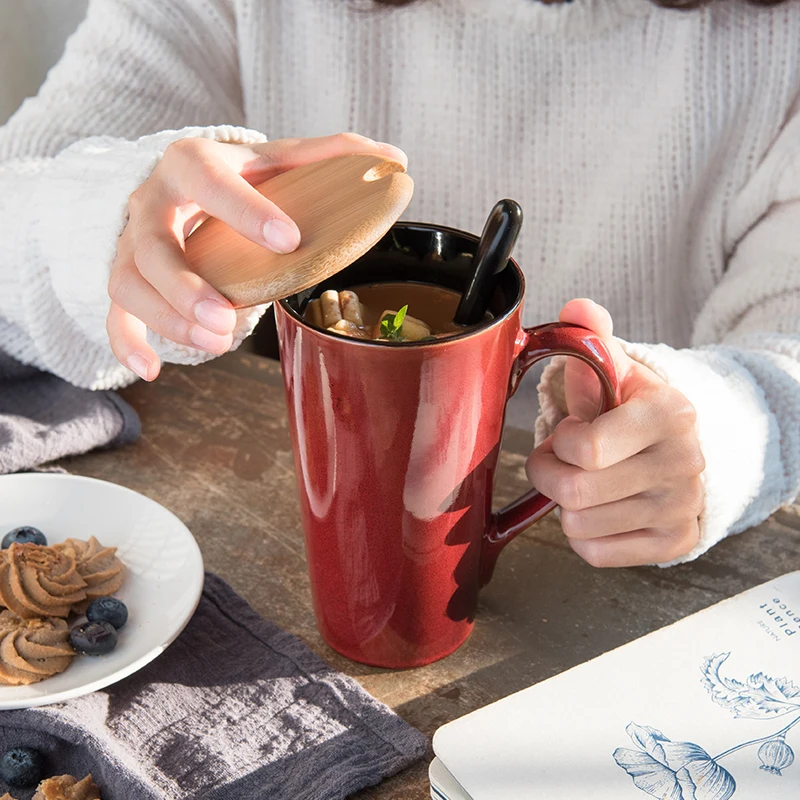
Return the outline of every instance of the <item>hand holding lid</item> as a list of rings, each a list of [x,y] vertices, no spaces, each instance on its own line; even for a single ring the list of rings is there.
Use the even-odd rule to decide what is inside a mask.
[[[349,265],[375,245],[405,210],[413,194],[413,182],[399,162],[374,155],[348,155],[316,162],[282,173],[255,187],[262,194],[278,205],[297,225],[301,234],[301,245],[293,253],[277,254],[250,241],[217,219],[209,218],[186,239],[186,255],[194,270],[237,307],[247,307],[283,298],[316,284]]]

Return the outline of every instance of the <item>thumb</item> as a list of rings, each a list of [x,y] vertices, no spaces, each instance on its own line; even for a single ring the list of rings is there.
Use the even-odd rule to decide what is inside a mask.
[[[630,366],[630,360],[613,336],[613,323],[610,313],[602,306],[589,299],[582,298],[572,300],[565,305],[559,316],[559,321],[570,324],[579,325],[596,333],[608,348],[613,360],[618,377],[622,381]],[[590,421],[595,418],[600,403],[601,393],[600,383],[591,367],[577,358],[568,358],[564,375],[564,386],[568,410],[570,414],[584,421]]]
[[[572,300],[565,305],[559,315],[559,322],[579,325],[593,331],[602,338],[607,345],[611,342],[613,335],[613,323],[610,313],[602,306],[589,299],[581,298]]]

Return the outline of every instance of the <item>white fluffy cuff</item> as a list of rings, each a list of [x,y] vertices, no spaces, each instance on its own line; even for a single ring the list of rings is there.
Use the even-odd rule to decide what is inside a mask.
[[[53,355],[40,364],[75,384],[95,389],[116,388],[134,381],[135,375],[115,361],[108,344],[104,324],[110,303],[107,293],[108,276],[116,251],[117,241],[127,221],[128,197],[151,173],[169,144],[182,138],[201,137],[232,143],[261,143],[267,138],[259,132],[232,126],[211,126],[161,132],[130,141],[107,137],[94,137],[77,142],[56,156],[37,185],[35,199],[43,225],[36,231],[40,274],[31,277],[39,290],[31,294],[32,310],[45,324],[30,326],[39,353]],[[208,353],[172,343],[151,334],[150,342],[163,361],[194,364],[213,358]],[[251,332],[264,308],[240,311],[235,337],[236,345]]]

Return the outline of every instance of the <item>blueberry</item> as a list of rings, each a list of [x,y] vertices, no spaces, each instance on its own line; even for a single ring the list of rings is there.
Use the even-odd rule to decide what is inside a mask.
[[[88,622],[72,629],[70,636],[71,644],[75,651],[81,654],[93,656],[105,655],[113,650],[117,646],[118,636],[116,630],[110,623],[103,621],[99,622]]]
[[[89,604],[86,613],[87,619],[91,622],[107,622],[118,630],[124,627],[128,619],[128,609],[124,603],[116,598],[112,597],[102,597],[94,600]]]
[[[34,786],[44,778],[44,758],[39,751],[24,747],[19,747],[8,750],[0,758],[0,778],[13,788],[26,788]]]
[[[1,543],[1,549],[8,549],[13,543],[24,544],[31,543],[46,546],[47,540],[44,534],[36,528],[29,526],[23,526],[15,529],[6,534]]]

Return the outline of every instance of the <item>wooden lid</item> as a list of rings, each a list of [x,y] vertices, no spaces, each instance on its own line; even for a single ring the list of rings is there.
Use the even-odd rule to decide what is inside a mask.
[[[413,194],[413,182],[399,162],[373,155],[348,155],[312,163],[278,175],[255,187],[294,220],[302,235],[298,250],[288,254],[276,254],[248,240],[217,219],[208,218],[186,240],[186,256],[196,272],[213,286],[236,307],[246,307],[284,298],[318,283],[352,263],[377,243],[405,210]]]

